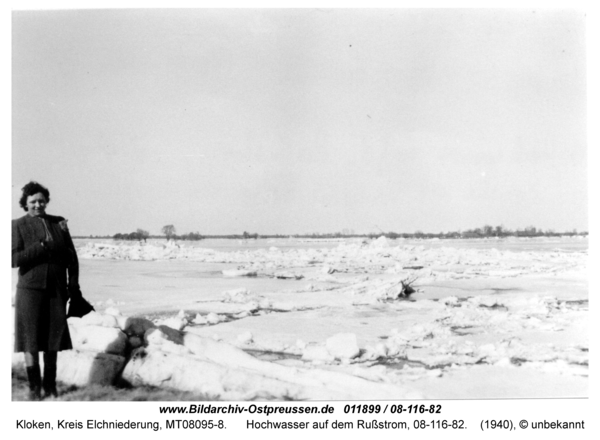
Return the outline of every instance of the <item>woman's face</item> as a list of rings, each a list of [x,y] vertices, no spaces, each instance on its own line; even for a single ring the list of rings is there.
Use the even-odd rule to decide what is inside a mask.
[[[38,193],[27,197],[26,205],[28,209],[27,211],[30,215],[35,216],[40,216],[44,214],[47,202],[43,194],[42,193]]]

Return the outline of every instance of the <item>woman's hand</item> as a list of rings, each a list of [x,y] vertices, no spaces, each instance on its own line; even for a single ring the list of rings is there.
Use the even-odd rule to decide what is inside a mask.
[[[64,219],[59,222],[59,225],[62,231],[67,232],[69,231],[67,223],[69,221],[66,219]]]

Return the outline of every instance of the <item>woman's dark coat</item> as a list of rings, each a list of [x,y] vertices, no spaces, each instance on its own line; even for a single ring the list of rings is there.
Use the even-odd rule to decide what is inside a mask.
[[[63,217],[47,215],[40,217],[27,215],[12,221],[12,268],[19,267],[15,311],[15,352],[58,351],[72,348],[67,324],[65,306],[70,292],[79,291],[79,269],[76,251]],[[41,243],[47,236],[44,220],[52,238],[51,242],[46,242],[45,247]]]

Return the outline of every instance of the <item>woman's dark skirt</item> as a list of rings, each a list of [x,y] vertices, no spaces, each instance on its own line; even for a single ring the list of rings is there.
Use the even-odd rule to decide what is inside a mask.
[[[38,352],[59,351],[72,349],[72,345],[66,318],[66,292],[54,285],[50,285],[47,289],[41,290],[17,288],[15,306],[15,352]]]

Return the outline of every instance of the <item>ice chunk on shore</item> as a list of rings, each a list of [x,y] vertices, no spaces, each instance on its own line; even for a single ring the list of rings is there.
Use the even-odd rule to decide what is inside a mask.
[[[208,323],[211,324],[217,324],[220,322],[225,320],[226,319],[224,316],[216,314],[217,313],[211,312],[206,317]]]
[[[237,336],[236,341],[239,344],[244,345],[249,344],[253,342],[253,336],[251,332],[247,331]]]
[[[68,319],[69,324],[76,326],[90,326],[113,327],[120,327],[117,318],[113,315],[109,315],[96,312],[92,311],[86,315],[81,318],[72,317]]]
[[[161,326],[166,326],[179,331],[183,330],[188,324],[188,323],[187,319],[177,316],[173,317],[172,317],[161,320],[157,324]]]
[[[148,329],[156,327],[154,323],[147,319],[139,317],[123,317],[122,319],[118,319],[120,327],[128,336],[136,335],[135,336],[143,337]]]
[[[383,235],[372,241],[369,245],[369,247],[374,248],[385,248],[390,247],[390,243],[388,239],[384,236]]]
[[[361,353],[357,343],[357,339],[355,333],[339,333],[326,340],[326,346],[328,353],[338,359],[351,359],[356,357]]]
[[[195,324],[199,325],[203,325],[208,323],[208,320],[203,316],[199,314],[196,314],[196,315],[192,322]]]
[[[100,353],[88,351],[69,350],[59,352],[57,364],[57,380],[69,384],[80,386],[84,386],[94,384],[105,386],[114,384],[118,377],[126,361],[126,357],[105,353]],[[43,356],[41,361],[43,364]]]
[[[172,342],[179,345],[183,345],[183,337],[182,333],[172,328],[163,325],[156,328],[151,328],[147,330],[144,336],[144,340],[147,345],[160,345],[166,341]]]
[[[335,358],[328,350],[326,346],[320,345],[310,344],[305,347],[302,354],[302,359],[304,360],[316,362],[334,362]]]
[[[72,342],[75,349],[82,350],[107,353],[119,355],[124,355],[128,343],[127,336],[118,328],[86,325],[84,326],[71,326],[70,330]]]

